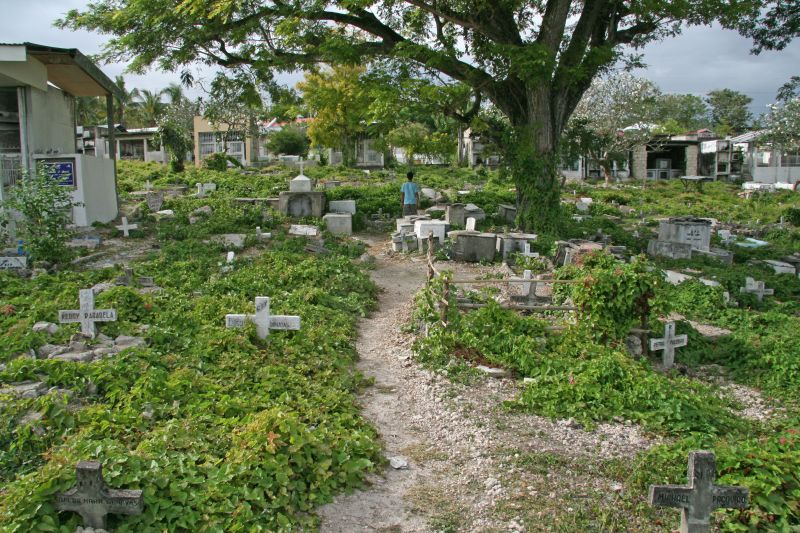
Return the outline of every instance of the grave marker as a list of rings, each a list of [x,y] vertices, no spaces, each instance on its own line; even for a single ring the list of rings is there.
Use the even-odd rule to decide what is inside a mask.
[[[146,197],[146,203],[149,209],[153,212],[160,211],[163,205],[164,199],[164,193],[160,191],[158,192],[147,192]]]
[[[228,314],[225,316],[226,328],[243,328],[248,320],[256,324],[257,334],[261,339],[265,339],[269,334],[269,329],[280,330],[300,330],[300,317],[289,315],[270,315],[270,297],[259,296],[255,298],[256,314]]]
[[[476,231],[475,226],[476,228],[476,219],[472,217],[466,219],[466,231]]]
[[[740,293],[747,293],[756,295],[758,301],[760,302],[763,300],[763,296],[768,295],[774,295],[774,289],[769,289],[765,288],[765,283],[762,281],[756,281],[752,278],[746,277],[745,287],[740,288]]]
[[[265,233],[261,231],[261,227],[256,227],[256,234],[257,240],[261,240],[270,239],[271,237],[272,236],[270,232]]]
[[[675,348],[686,346],[688,343],[688,336],[685,334],[675,336],[675,322],[667,322],[665,325],[664,338],[650,340],[650,350],[663,350],[663,366],[666,370],[673,367],[674,363]]]
[[[524,249],[521,255],[528,258],[538,258],[540,257],[539,253],[533,252],[531,252],[531,243],[526,241],[524,244]]]
[[[401,248],[403,253],[408,253],[409,251],[408,244],[406,239],[407,235],[406,229],[402,229],[400,232],[401,244]]]
[[[129,231],[132,230],[138,229],[138,224],[128,224],[128,221],[127,217],[122,217],[122,225],[115,226],[117,229],[123,232],[124,237],[129,237]]]
[[[23,256],[9,256],[5,257],[0,257],[0,270],[18,269],[22,269],[27,267],[27,257]]]
[[[688,486],[674,485],[650,485],[648,501],[651,506],[681,508],[682,514],[680,533],[708,533],[710,529],[709,519],[712,512],[718,508],[736,508],[743,509],[748,507],[749,489],[741,487],[715,485],[716,471],[715,457],[712,451],[697,451],[689,453],[688,466]]]
[[[59,310],[59,323],[81,323],[81,332],[94,338],[96,334],[96,322],[108,322],[117,320],[116,309],[98,310],[94,308],[94,293],[92,289],[81,289],[79,292],[79,301],[80,305],[78,310]]]
[[[75,486],[66,492],[57,495],[55,507],[60,511],[70,511],[77,512],[83,519],[83,527],[106,529],[106,515],[111,514],[138,515],[143,514],[144,504],[142,490],[121,490],[108,488],[102,476],[102,463],[91,461],[82,461],[77,464]]]

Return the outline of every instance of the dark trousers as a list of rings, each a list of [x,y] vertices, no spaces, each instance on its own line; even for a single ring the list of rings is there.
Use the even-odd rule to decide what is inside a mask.
[[[403,216],[416,215],[417,213],[417,204],[403,204]]]

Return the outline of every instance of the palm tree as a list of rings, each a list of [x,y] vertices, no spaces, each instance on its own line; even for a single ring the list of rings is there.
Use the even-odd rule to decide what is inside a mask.
[[[156,126],[157,119],[163,112],[166,104],[161,100],[164,90],[158,91],[141,90],[139,93],[139,99],[137,102],[139,117],[145,127],[151,127]]]
[[[166,95],[169,101],[169,103],[173,105],[182,103],[186,98],[182,86],[178,84],[173,82],[168,85],[162,92],[162,94]]]
[[[140,97],[139,90],[135,88],[130,91],[126,90],[124,77],[120,75],[115,77],[115,83],[121,90],[123,97],[118,99],[118,102],[116,116],[116,122],[120,124],[124,124],[125,116],[126,111],[136,107],[136,99]]]

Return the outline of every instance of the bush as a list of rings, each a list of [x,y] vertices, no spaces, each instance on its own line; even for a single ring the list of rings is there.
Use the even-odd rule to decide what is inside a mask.
[[[305,129],[297,126],[287,126],[280,130],[269,134],[266,144],[267,149],[273,154],[281,154],[301,156],[305,157],[308,153],[310,142]]]

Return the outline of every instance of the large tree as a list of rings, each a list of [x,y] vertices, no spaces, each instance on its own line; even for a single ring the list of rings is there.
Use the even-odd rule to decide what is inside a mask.
[[[709,126],[709,109],[702,97],[691,94],[663,94],[658,99],[656,105],[656,122],[661,126],[665,133],[682,133],[692,130],[698,130]]]
[[[706,100],[710,108],[710,115],[713,126],[718,135],[724,135],[732,133],[741,133],[749,127],[753,117],[747,106],[752,102],[752,98],[740,92],[729,89],[719,89],[708,93]]]
[[[320,62],[362,64],[374,57],[391,57],[419,65],[467,85],[490,100],[510,120],[513,135],[506,158],[517,185],[519,222],[527,228],[556,229],[559,209],[558,145],[564,126],[594,77],[619,59],[625,46],[637,46],[678,33],[682,24],[705,24],[717,19],[727,26],[737,25],[744,16],[754,16],[765,1],[681,0],[539,0],[534,2],[474,0],[369,0],[356,2],[341,0],[94,0],[84,12],[70,11],[61,24],[76,29],[92,29],[112,35],[105,52],[106,59],[129,60],[134,72],[155,65],[171,71],[196,60],[231,67],[248,65],[263,73],[313,68]]]

